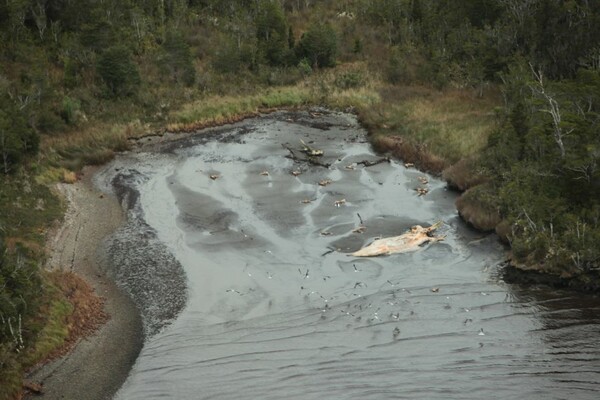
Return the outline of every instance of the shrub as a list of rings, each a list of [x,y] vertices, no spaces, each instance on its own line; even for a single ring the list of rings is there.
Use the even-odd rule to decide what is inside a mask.
[[[311,63],[313,67],[335,67],[337,51],[337,37],[333,28],[328,24],[313,24],[306,33],[303,34],[296,48],[296,53],[299,59],[305,58]]]
[[[306,58],[303,58],[298,64],[298,69],[304,77],[311,75],[313,71],[311,66],[309,62]]]
[[[80,111],[81,105],[79,101],[68,96],[64,96],[62,103],[61,116],[67,124],[72,124],[76,122],[78,112]]]
[[[140,83],[140,78],[138,70],[131,58],[131,54],[129,50],[122,46],[116,46],[108,49],[100,56],[96,66],[96,70],[106,85],[110,96],[114,97],[118,97],[130,95],[134,93]]]
[[[288,59],[289,32],[283,11],[278,2],[264,2],[261,8],[256,22],[257,28],[257,36],[259,51],[261,56],[269,65],[276,66],[285,64]]]

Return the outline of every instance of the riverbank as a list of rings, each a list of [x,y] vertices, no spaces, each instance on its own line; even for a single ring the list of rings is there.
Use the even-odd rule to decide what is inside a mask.
[[[42,399],[62,399],[66,398],[109,399],[123,383],[142,346],[141,320],[138,311],[128,295],[121,290],[110,276],[99,252],[99,246],[103,239],[123,223],[123,212],[116,198],[102,193],[95,189],[92,180],[95,168],[85,168],[79,181],[73,184],[61,184],[58,189],[68,205],[64,220],[60,227],[54,231],[48,241],[49,256],[47,268],[51,270],[66,270],[83,277],[104,300],[104,309],[110,318],[95,333],[78,339],[72,351],[65,355],[30,371],[27,376],[28,381],[40,384],[43,389]]]
[[[371,85],[355,90],[333,90],[323,98],[324,105],[337,109],[351,107],[369,131],[372,143],[381,151],[392,151],[396,157],[406,160],[411,153],[417,157],[414,161],[417,167],[438,174],[452,162],[436,153],[443,143],[437,135],[445,135],[447,142],[458,143],[467,118],[472,125],[485,124],[486,129],[479,128],[479,143],[488,135],[493,125],[490,118],[494,103],[493,97],[480,100],[472,93],[453,91],[443,92],[423,88],[419,90],[397,87],[397,91],[406,91],[408,95],[391,97],[389,90]],[[141,324],[135,308],[103,273],[101,264],[76,270],[92,282],[98,293],[107,298],[107,311],[112,317],[109,323],[95,335],[82,341],[71,354],[36,371],[30,378],[44,382],[48,398],[65,390],[74,390],[73,397],[85,390],[86,398],[92,398],[92,391],[102,398],[117,389],[123,381],[141,346],[141,333],[134,335],[135,326],[130,326],[129,353],[117,359],[110,353],[111,339],[120,335],[119,324]],[[91,181],[92,169],[86,169],[82,181],[72,185],[65,185],[66,196],[84,209],[70,209],[68,214],[80,222],[66,221],[70,226],[57,234],[60,241],[51,245],[54,249],[86,247],[87,256],[78,256],[80,261],[95,260],[93,253],[102,237],[116,228],[122,217],[114,215],[115,211],[122,212],[116,200],[109,197],[102,198],[93,188]],[[191,104],[172,115],[170,130],[184,133],[191,127],[221,125],[239,119],[241,115],[252,115],[278,107],[305,107],[318,101],[312,90],[290,87],[277,89],[249,99],[231,97],[208,103],[214,105],[210,110],[201,109],[202,104]],[[144,136],[148,131],[143,125],[131,124],[107,130],[104,137],[94,128],[77,136],[50,140],[45,143],[46,151],[90,148],[99,140],[111,149],[106,154],[119,150],[124,142],[129,142],[132,147],[152,139]],[[77,369],[87,365],[85,359],[99,360],[104,367],[94,368],[88,379],[78,379],[82,384],[73,385],[71,378]],[[429,124],[426,110],[436,109],[453,102],[453,107],[438,111],[437,126],[428,130],[428,137],[422,136],[420,129]],[[58,265],[74,266],[74,251],[62,250],[62,254],[53,256],[53,260],[58,256]],[[403,118],[410,118],[410,128],[400,128],[402,122],[393,114],[404,105],[409,106]],[[472,148],[464,148],[452,156],[462,158],[471,154]],[[85,226],[96,226],[90,233],[82,227],[78,238],[76,233],[84,220],[88,221]],[[49,174],[63,173],[61,169],[51,169]],[[128,311],[123,312],[117,305],[120,301]],[[138,321],[133,323],[127,319],[135,314]],[[479,104],[484,108],[476,113],[472,110]],[[69,231],[70,239],[59,237]],[[386,142],[398,147],[393,149],[385,146]],[[95,212],[107,206],[110,211]],[[178,120],[184,125],[176,125]],[[117,367],[107,367],[111,363]]]
[[[360,69],[361,65],[345,65],[333,70],[318,74],[295,86],[272,88],[253,94],[236,96],[211,96],[200,102],[190,103],[171,113],[168,118],[169,124],[163,127],[144,124],[136,120],[130,122],[111,125],[92,123],[76,132],[54,137],[46,137],[42,143],[42,167],[36,179],[41,182],[51,183],[56,181],[69,182],[76,180],[71,170],[77,171],[82,165],[103,164],[120,151],[157,140],[163,140],[167,137],[147,138],[148,132],[158,132],[159,137],[167,132],[179,132],[183,134],[194,128],[223,125],[240,119],[281,108],[306,108],[312,105],[319,105],[334,109],[351,111],[358,115],[361,124],[369,130],[371,140],[380,151],[390,152],[400,159],[415,163],[418,168],[439,174],[452,160],[443,158],[446,144],[453,148],[452,157],[464,157],[481,146],[493,126],[492,111],[496,103],[493,91],[481,99],[469,90],[454,90],[441,91],[424,87],[390,86],[365,73],[359,86],[351,88],[341,88],[336,85],[338,77]],[[477,145],[457,147],[463,138],[461,133],[466,129],[471,132],[477,132]],[[83,176],[84,182],[75,184],[74,188],[84,187],[86,191],[92,191],[88,169]],[[399,143],[400,137],[402,145],[399,149],[387,148],[380,143]],[[72,260],[65,256],[64,266],[72,265]],[[435,164],[437,168],[430,168],[432,160],[443,160]],[[80,194],[79,188],[73,193]]]

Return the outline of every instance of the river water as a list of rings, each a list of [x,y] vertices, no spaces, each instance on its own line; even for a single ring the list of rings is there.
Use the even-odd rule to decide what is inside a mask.
[[[429,176],[426,186],[417,179],[426,175],[393,161],[367,167],[357,162],[378,160],[366,140],[366,133],[352,115],[315,110],[308,112],[281,112],[173,140],[147,145],[139,151],[120,156],[97,176],[98,185],[117,194],[128,213],[128,222],[105,245],[115,279],[130,292],[140,308],[145,325],[146,343],[117,399],[411,399],[415,398],[466,399],[496,398],[561,399],[600,399],[600,301],[595,297],[537,287],[521,287],[503,283],[499,270],[504,251],[495,238],[471,231],[458,218],[454,205],[456,195],[446,189],[444,183]],[[428,225],[442,220],[445,240],[406,254],[360,259],[347,255],[379,236],[397,236],[415,224]],[[294,162],[284,144],[302,157],[300,140],[326,152],[321,163],[331,163],[331,168]],[[419,197],[414,188],[427,186],[429,193]],[[333,181],[324,187],[317,183],[325,178]],[[366,232],[354,233],[363,221]]]

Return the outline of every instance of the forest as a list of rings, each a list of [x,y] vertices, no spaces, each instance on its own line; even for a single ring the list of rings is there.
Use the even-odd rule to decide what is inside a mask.
[[[260,110],[318,105],[356,112],[379,150],[389,151],[427,171],[443,175],[454,188],[465,192],[457,205],[462,216],[479,230],[496,232],[510,247],[510,265],[558,277],[567,285],[597,291],[600,284],[600,2],[583,0],[7,0],[0,2],[0,389],[0,398],[11,398],[19,390],[22,371],[46,356],[68,336],[66,323],[51,326],[52,320],[65,321],[72,308],[56,282],[60,279],[43,269],[45,232],[61,215],[64,207],[50,189],[52,183],[74,181],[83,166],[102,164],[149,132],[188,131],[249,116]]]

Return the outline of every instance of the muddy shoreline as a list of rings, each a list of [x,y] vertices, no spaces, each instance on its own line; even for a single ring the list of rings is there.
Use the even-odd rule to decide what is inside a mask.
[[[93,178],[98,168],[84,168],[82,180],[72,185],[61,184],[58,189],[68,207],[61,225],[48,237],[49,256],[46,267],[51,270],[60,269],[73,272],[82,277],[93,287],[97,295],[105,298],[105,310],[109,315],[109,320],[93,335],[80,339],[73,349],[66,355],[35,368],[27,374],[26,379],[43,385],[43,394],[31,398],[56,399],[110,399],[124,382],[142,347],[142,323],[137,308],[126,293],[118,287],[112,277],[100,244],[123,223],[124,217],[120,204],[115,197],[102,193],[94,187]]]

